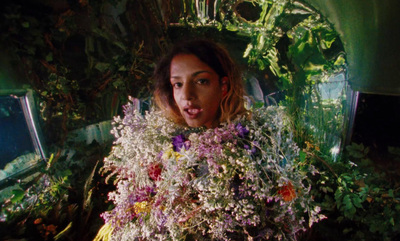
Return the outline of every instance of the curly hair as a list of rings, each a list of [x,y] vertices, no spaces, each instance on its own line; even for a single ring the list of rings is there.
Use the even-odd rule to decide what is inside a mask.
[[[178,55],[185,54],[189,54],[194,55],[214,70],[219,75],[220,81],[223,77],[227,77],[227,94],[222,99],[220,103],[219,114],[218,118],[219,123],[232,121],[235,117],[246,113],[244,96],[245,94],[241,73],[238,67],[225,48],[218,44],[208,40],[192,40],[182,42],[174,46],[170,52],[161,59],[155,69],[153,77],[156,82],[154,94],[154,100],[157,106],[170,118],[175,122],[181,124],[185,124],[184,119],[180,113],[173,96],[173,90],[170,81],[170,66],[173,58]]]

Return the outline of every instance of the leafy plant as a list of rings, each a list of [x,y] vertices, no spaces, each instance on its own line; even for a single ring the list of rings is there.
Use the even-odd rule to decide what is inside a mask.
[[[387,171],[378,167],[369,156],[369,148],[361,144],[353,143],[345,149],[347,150],[342,162],[337,162],[325,161],[316,155],[318,151],[309,149],[305,150],[311,160],[317,167],[322,172],[320,177],[315,180],[314,190],[315,200],[321,204],[322,212],[329,218],[315,225],[313,232],[308,233],[315,239],[332,240],[395,240],[399,237],[400,231],[398,223],[400,219],[400,204],[399,183],[396,181],[398,177],[388,175]]]
[[[30,85],[40,95],[42,117],[45,123],[45,129],[53,130],[57,129],[62,131],[46,131],[48,143],[60,142],[61,146],[69,131],[86,125],[104,120],[108,120],[120,112],[121,103],[126,103],[128,95],[139,97],[148,97],[151,92],[152,83],[150,79],[155,58],[153,54],[161,49],[161,41],[155,44],[152,40],[162,38],[163,24],[142,36],[127,35],[130,25],[139,26],[137,17],[129,15],[130,10],[141,11],[138,16],[146,15],[149,21],[153,20],[159,22],[160,16],[153,14],[155,2],[151,1],[123,6],[120,1],[108,0],[100,2],[93,2],[82,1],[74,5],[60,5],[42,2],[23,5],[16,3],[8,3],[2,12],[0,28],[4,30],[0,40],[1,46],[8,46],[8,53],[21,70],[22,75],[28,80]],[[126,26],[112,13],[119,12],[121,19],[127,20]],[[30,7],[38,11],[29,11]],[[135,33],[142,33],[137,29]]]
[[[9,61],[20,75],[40,97],[40,108],[44,132],[50,152],[56,153],[48,167],[41,170],[33,180],[24,180],[18,185],[13,187],[12,195],[2,203],[0,228],[2,238],[7,239],[54,240],[91,240],[101,224],[100,212],[108,209],[105,194],[109,189],[97,171],[103,163],[95,164],[103,159],[109,151],[110,143],[89,145],[70,140],[70,131],[94,123],[110,119],[121,111],[121,103],[125,103],[128,95],[145,98],[150,95],[152,83],[150,79],[154,62],[163,51],[164,40],[164,28],[158,8],[157,1],[141,1],[123,5],[120,0],[91,1],[58,1],[12,2],[7,0],[0,12],[0,28],[3,33],[0,38],[0,46],[4,49]]]
[[[301,1],[274,0],[266,1],[218,1],[213,5],[208,2],[187,1],[186,7],[192,9],[183,13],[181,24],[195,28],[214,27],[221,31],[226,30],[236,33],[239,38],[246,35],[248,43],[242,54],[253,76],[261,76],[262,87],[271,86],[278,88],[272,93],[263,96],[267,98],[276,96],[279,104],[287,106],[291,115],[297,142],[302,145],[307,140],[317,144],[324,153],[329,153],[337,159],[342,146],[342,139],[346,111],[345,106],[347,85],[346,80],[346,62],[344,50],[338,34],[327,21],[314,9]],[[241,15],[240,8],[247,2],[247,9],[250,5],[257,7],[259,15],[248,20]],[[284,93],[283,100],[276,93]]]
[[[284,100],[280,102],[289,109],[297,143],[302,147],[301,162],[315,164],[320,174],[312,177],[312,194],[328,218],[315,225],[302,238],[310,240],[314,236],[328,240],[388,240],[399,238],[399,185],[396,181],[396,175],[372,165],[369,150],[362,145],[352,144],[341,159],[332,154],[340,146],[345,114],[346,68],[346,57],[339,36],[328,22],[314,9],[300,1],[278,0],[267,0],[247,1],[258,8],[259,18],[245,19],[238,11],[241,1],[203,1],[187,0],[159,1],[152,0],[138,1],[104,0],[100,1],[29,1],[24,3],[7,1],[0,13],[1,44],[14,67],[40,96],[42,117],[45,123],[45,133],[55,155],[52,164],[43,170],[39,178],[15,187],[13,194],[2,206],[2,230],[12,231],[1,236],[8,238],[55,239],[90,239],[101,225],[101,220],[97,214],[110,208],[102,195],[109,190],[96,171],[102,164],[95,164],[108,154],[109,148],[97,144],[71,143],[67,141],[68,133],[72,130],[110,118],[121,112],[120,105],[126,103],[128,95],[144,99],[150,95],[152,83],[150,77],[154,63],[167,48],[170,42],[188,33],[230,36],[229,42],[245,42],[245,47],[240,54],[253,74],[261,77],[260,81],[264,92],[271,96],[273,91],[284,94]],[[329,84],[338,84],[338,96],[326,98],[321,90]],[[399,158],[399,150],[393,147],[390,151],[394,158]],[[72,158],[60,150],[69,150],[75,153]],[[30,186],[35,180],[38,185]]]
[[[63,153],[61,151],[54,155],[36,178],[31,182],[36,184],[23,182],[13,187],[13,196],[3,202],[0,213],[2,218],[0,224],[1,236],[6,239],[11,239],[29,237],[29,240],[60,240],[64,239],[81,240],[92,240],[101,224],[99,213],[108,207],[105,194],[111,188],[104,184],[104,180],[98,173],[100,166],[99,162],[110,149],[105,146],[94,142],[88,147],[81,148],[73,145],[75,151]]]

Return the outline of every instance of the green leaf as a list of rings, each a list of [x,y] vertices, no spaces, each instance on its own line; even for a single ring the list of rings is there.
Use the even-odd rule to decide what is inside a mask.
[[[350,144],[352,145],[346,146],[346,149],[351,157],[358,158],[363,158],[364,156],[364,149],[365,149],[363,144],[359,144],[354,143]]]
[[[304,70],[305,70],[312,73],[312,76],[317,75],[315,74],[321,73],[324,69],[324,65],[320,64],[314,64],[310,62],[305,65]]]
[[[369,153],[370,148],[368,147],[365,148],[363,153],[366,155]]]
[[[345,59],[341,54],[336,60],[334,63],[335,66],[341,66],[345,64]]]
[[[257,59],[257,63],[259,67],[260,70],[264,70],[266,66],[266,65],[262,59]]]
[[[347,174],[343,174],[342,177],[345,181],[350,182],[353,180],[353,176]]]
[[[351,200],[350,195],[345,195],[343,199],[343,203],[344,203],[346,209],[348,210],[352,208],[353,208],[353,204]]]
[[[353,205],[352,207],[346,210],[345,209],[344,215],[349,218],[353,218],[356,212],[356,209]]]
[[[364,200],[366,199],[368,195],[369,189],[368,185],[365,185],[367,186],[361,188],[360,190],[361,190],[359,193],[360,198],[363,200]]]
[[[382,190],[378,187],[374,187],[376,188],[373,188],[373,192],[378,193]]]
[[[355,207],[360,208],[362,208],[362,204],[361,206],[362,201],[357,195],[353,195],[352,201]]]
[[[72,222],[70,222],[65,229],[58,233],[54,238],[54,240],[58,240],[62,238],[67,234],[68,234],[72,226]]]
[[[393,189],[389,189],[388,192],[389,197],[394,198],[394,196]]]
[[[326,189],[327,191],[333,193],[334,191],[331,187],[327,186]]]
[[[237,26],[233,24],[230,24],[226,26],[226,29],[229,31],[234,31],[232,32],[238,31],[238,27]]]
[[[23,26],[21,27],[28,28],[30,27],[30,23],[26,21],[20,24]]]
[[[351,228],[346,228],[344,229],[343,230],[343,234],[346,234],[351,232],[352,231],[354,230]]]
[[[333,43],[336,39],[337,35],[336,32],[329,30],[324,29],[321,35],[322,35],[323,39],[321,40],[322,46],[325,49],[330,49]]]
[[[119,88],[119,87],[124,85],[124,82],[120,79],[117,80],[112,83],[115,88]]]
[[[300,162],[304,162],[306,158],[306,153],[302,151],[299,152]]]
[[[110,66],[110,64],[106,63],[98,62],[97,64],[96,62],[95,68],[101,72],[106,72],[106,70],[108,70]]]
[[[14,203],[16,203],[20,201],[24,198],[25,192],[24,190],[20,189],[16,189],[12,191],[13,197],[11,198],[11,202]]]
[[[372,164],[372,161],[368,158],[362,158],[361,161],[361,165],[364,166],[368,166]]]
[[[64,180],[67,180],[67,177],[72,175],[72,171],[69,169],[64,169],[66,170],[62,170],[59,174],[59,176],[64,178]]]
[[[53,53],[51,52],[45,57],[47,58],[45,58],[47,62],[49,62],[53,61]]]
[[[248,45],[243,55],[243,59],[244,58],[248,57],[252,49],[254,48],[252,44],[248,44]]]
[[[343,193],[341,189],[342,188],[338,188],[335,193],[334,196],[335,194],[335,198],[337,205],[337,206],[339,209],[341,205],[342,195],[343,197]]]
[[[127,71],[127,70],[126,66],[123,65],[119,67],[118,70],[119,71],[123,72],[126,71]]]

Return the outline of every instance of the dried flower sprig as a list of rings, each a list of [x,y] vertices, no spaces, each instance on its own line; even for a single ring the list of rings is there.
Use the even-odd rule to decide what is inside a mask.
[[[109,193],[109,199],[116,205],[112,210],[102,214],[106,224],[111,226],[111,240],[176,240],[195,239],[199,236],[220,240],[253,239],[295,239],[296,233],[324,217],[319,214],[319,209],[313,204],[307,179],[307,170],[299,167],[298,158],[299,150],[292,138],[284,112],[280,107],[254,109],[250,118],[239,118],[231,124],[226,123],[215,129],[189,128],[180,126],[166,119],[158,112],[150,112],[142,116],[133,107],[132,102],[125,105],[125,118],[115,117],[113,133],[116,137],[115,144],[110,154],[105,160],[104,168],[115,176],[116,191]],[[316,170],[311,165],[309,171]]]

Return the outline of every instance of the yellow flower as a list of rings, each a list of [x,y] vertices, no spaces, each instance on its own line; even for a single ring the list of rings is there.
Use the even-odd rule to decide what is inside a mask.
[[[151,205],[146,201],[141,201],[143,202],[138,202],[134,204],[134,211],[136,214],[143,213],[149,213],[151,210]]]
[[[305,141],[305,143],[307,147],[306,148],[307,150],[314,149],[317,151],[321,150],[320,149],[319,147],[307,141]]]
[[[183,156],[180,153],[176,152],[173,150],[173,146],[171,144],[169,148],[169,149],[163,153],[162,159],[167,160],[173,158],[177,161]]]

